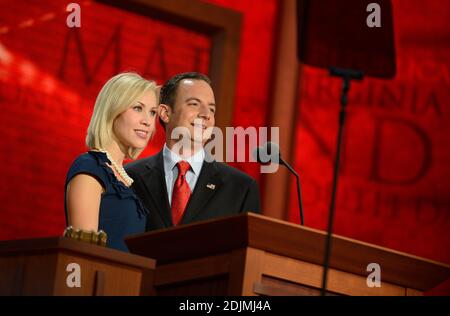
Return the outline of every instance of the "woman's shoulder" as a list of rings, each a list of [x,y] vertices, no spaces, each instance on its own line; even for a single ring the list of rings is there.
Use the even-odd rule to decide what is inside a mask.
[[[88,152],[82,154],[77,157],[73,162],[70,169],[75,168],[102,168],[102,167],[107,160],[106,155],[105,153],[101,152],[92,151],[88,151]]]
[[[78,156],[73,162],[68,171],[67,176],[67,183],[75,176],[80,173],[93,175],[101,180],[104,185],[107,179],[107,174],[105,170],[106,165],[104,164],[108,161],[105,153],[93,151],[89,151]]]

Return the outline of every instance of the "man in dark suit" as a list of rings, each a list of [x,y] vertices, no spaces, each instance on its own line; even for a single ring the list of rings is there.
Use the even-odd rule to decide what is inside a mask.
[[[205,142],[210,138],[210,130],[214,127],[215,121],[214,115],[216,106],[214,95],[209,78],[203,74],[192,72],[177,75],[168,80],[161,89],[160,95],[159,118],[165,129],[166,141],[163,149],[156,155],[133,162],[126,166],[126,171],[134,179],[133,188],[143,203],[150,212],[147,222],[147,231],[245,212],[260,212],[260,200],[258,187],[256,181],[244,173],[223,163],[212,160],[204,150]],[[180,146],[180,137],[187,141],[188,146]]]

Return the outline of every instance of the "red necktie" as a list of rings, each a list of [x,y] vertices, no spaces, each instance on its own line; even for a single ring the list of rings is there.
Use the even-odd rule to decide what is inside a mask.
[[[178,225],[182,217],[185,210],[187,204],[191,195],[191,191],[189,186],[186,180],[186,173],[190,168],[190,164],[185,161],[181,161],[177,163],[178,171],[178,176],[175,182],[173,190],[171,203],[172,211],[172,217],[174,225]]]

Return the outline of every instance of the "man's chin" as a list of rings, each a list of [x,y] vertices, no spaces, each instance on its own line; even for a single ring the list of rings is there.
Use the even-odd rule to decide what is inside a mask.
[[[195,140],[194,138],[192,141],[192,145],[195,147],[204,147],[207,141],[207,139]]]

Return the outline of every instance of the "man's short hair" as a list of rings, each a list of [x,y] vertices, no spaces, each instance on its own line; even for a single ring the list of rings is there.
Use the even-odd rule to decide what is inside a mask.
[[[182,80],[187,79],[198,80],[202,80],[206,82],[211,86],[211,81],[209,77],[201,73],[195,72],[187,72],[185,73],[181,73],[174,76],[164,83],[165,84],[161,87],[160,94],[160,104],[165,104],[169,106],[173,109],[175,102],[179,85]]]

